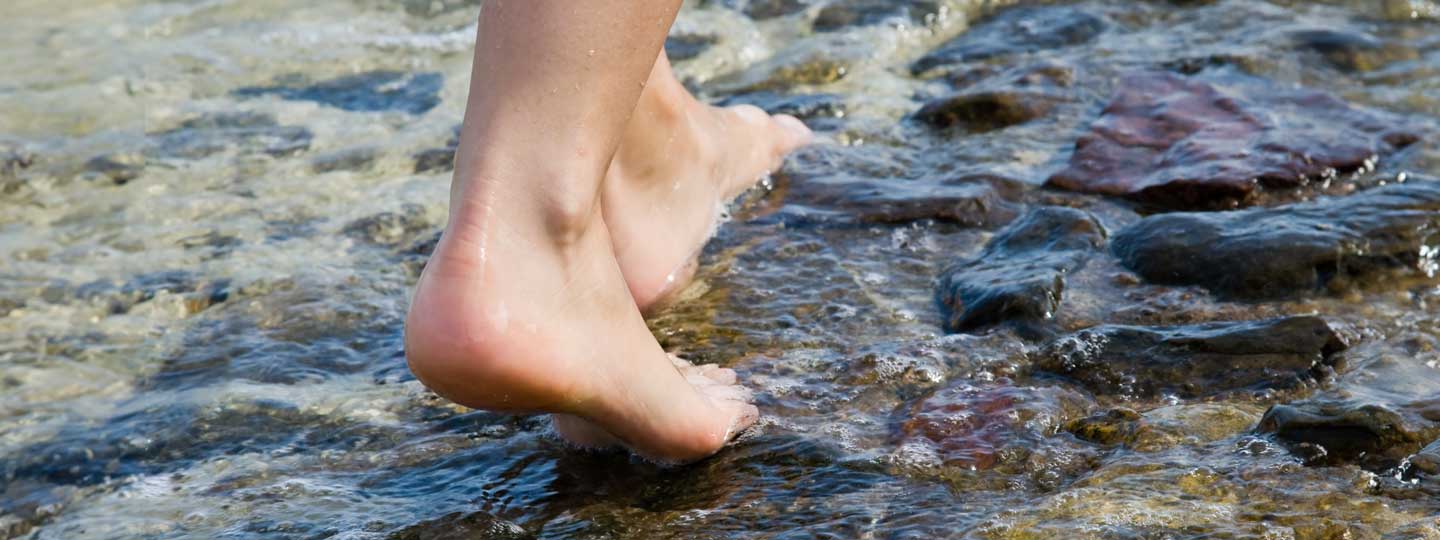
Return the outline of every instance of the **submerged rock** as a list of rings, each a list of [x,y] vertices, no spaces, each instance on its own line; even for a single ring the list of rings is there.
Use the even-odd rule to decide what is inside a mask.
[[[783,93],[768,91],[758,91],[727,96],[716,105],[727,106],[742,104],[754,105],[771,114],[788,114],[804,120],[842,117],[846,112],[845,104],[841,96],[828,93]]]
[[[7,179],[12,179],[18,176],[20,172],[32,166],[36,159],[35,154],[15,145],[0,143],[0,180]]]
[[[809,4],[803,0],[747,0],[742,10],[749,17],[756,20],[766,20],[794,14],[804,10]]]
[[[370,168],[379,157],[379,150],[369,147],[363,147],[339,150],[316,156],[311,162],[311,167],[314,172],[321,173],[340,171],[362,171]]]
[[[299,75],[282,78],[276,85],[239,88],[232,93],[240,97],[276,96],[288,100],[314,102],[348,111],[365,112],[400,111],[412,114],[422,114],[440,104],[439,92],[444,81],[441,73],[410,73],[386,70],[378,70],[340,77],[316,83],[308,83]]]
[[[1316,91],[1284,88],[1247,77],[1234,79],[1234,88],[1223,88],[1197,78],[1165,72],[1139,72],[1123,77],[1115,96],[1089,130],[1077,140],[1069,165],[1049,178],[1046,185],[1067,190],[1128,197],[1151,205],[1174,209],[1218,209],[1253,204],[1263,190],[1290,189],[1333,178],[1336,173],[1371,168],[1377,159],[1418,140],[1420,135],[1406,129],[1398,118],[1354,107],[1330,95]]]
[[[1074,420],[1066,424],[1065,430],[1082,439],[1105,445],[1122,445],[1140,452],[1156,452],[1184,444],[1194,445],[1212,442],[1249,431],[1256,423],[1259,415],[1225,404],[1197,403],[1163,407],[1141,414],[1126,408],[1114,408],[1087,417]]]
[[[1005,9],[981,21],[955,38],[922,57],[912,65],[912,71],[918,74],[943,66],[988,59],[999,56],[1060,48],[1090,42],[1109,26],[1104,18],[1075,7],[1033,6],[1022,6]]]
[[[390,534],[387,538],[391,540],[473,540],[477,539],[496,540],[519,540],[535,538],[535,536],[516,524],[484,512],[466,514],[455,512],[441,517],[407,526]]]
[[[1440,239],[1435,232],[1440,226],[1440,182],[1415,177],[1408,182],[1371,189],[1359,194],[1273,208],[1210,213],[1171,213],[1147,217],[1117,233],[1111,247],[1124,265],[1150,282],[1175,285],[1199,285],[1225,296],[1260,299],[1282,297],[1328,288],[1338,288],[1353,280],[1384,270],[1406,270],[1419,273],[1433,273]]]
[[[1422,446],[1440,436],[1440,409],[1434,404],[1419,402],[1400,405],[1362,402],[1351,399],[1317,399],[1299,403],[1273,406],[1263,417],[1256,430],[1262,433],[1271,433],[1288,444],[1292,451],[1311,465],[1333,465],[1343,463],[1354,463],[1373,470],[1385,469],[1397,465],[1403,459],[1420,450]]]
[[[1017,181],[995,176],[980,175],[941,180],[872,180],[856,179],[838,183],[796,181],[791,185],[787,201],[807,205],[811,211],[801,216],[790,217],[789,222],[816,221],[823,222],[877,224],[902,224],[928,220],[971,227],[990,228],[1006,224],[1017,216],[1020,208],[1016,201],[1022,188]]]
[[[1424,476],[1440,480],[1440,439],[1438,439],[1408,458],[1411,470]]]
[[[962,127],[968,130],[978,132],[991,131],[1031,121],[1049,114],[1061,98],[1049,93],[1029,91],[980,91],[976,92],[961,92],[929,102],[915,113],[916,118],[936,128]]]
[[[165,270],[139,274],[122,281],[103,279],[82,284],[69,290],[62,286],[51,286],[41,293],[41,297],[53,303],[61,303],[71,298],[102,307],[111,315],[127,313],[138,305],[152,300],[163,293],[180,296],[191,313],[198,312],[225,301],[230,298],[231,288],[229,279],[205,279],[189,270]]]
[[[664,44],[664,49],[668,58],[673,61],[689,60],[698,56],[719,41],[717,36],[705,34],[677,34],[668,36]]]
[[[1184,398],[1208,397],[1232,392],[1295,388],[1325,378],[1334,362],[1333,355],[1348,348],[1344,340],[1324,319],[1304,316],[1248,322],[1229,322],[1163,327],[1102,325],[1059,338],[1038,352],[1034,369],[1070,378],[1095,393],[1129,398],[1174,394]]]
[[[457,125],[453,128],[451,137],[447,140],[444,147],[421,150],[412,156],[415,161],[413,173],[418,174],[453,170],[455,155],[460,142],[460,136],[461,126]]]
[[[277,157],[291,156],[309,149],[313,135],[311,131],[301,126],[280,126],[274,117],[267,114],[250,112],[208,114],[186,120],[174,128],[150,134],[152,145],[145,153],[151,157],[165,158],[199,159],[229,150],[245,153],[262,153]]]
[[[106,179],[116,185],[123,185],[139,177],[145,166],[145,159],[143,155],[128,153],[117,153],[98,156],[87,161],[83,170],[89,175]]]
[[[453,170],[456,149],[452,147],[436,148],[423,150],[413,155],[415,162],[413,172],[417,174],[437,172],[445,172]]]
[[[343,234],[368,243],[384,246],[395,246],[412,241],[419,233],[429,230],[430,226],[425,217],[424,207],[416,204],[408,203],[403,205],[399,211],[388,211],[358,219],[347,224],[340,230]]]
[[[1024,462],[1024,455],[1035,441],[1058,433],[1067,422],[1085,413],[1093,404],[1080,393],[1060,387],[1019,387],[1003,380],[1003,384],[978,386],[965,382],[942,389],[904,410],[900,433],[902,444],[921,444],[931,447],[945,466],[983,470]]]
[[[817,32],[828,32],[856,26],[871,26],[891,22],[902,24],[929,24],[942,13],[940,3],[936,0],[838,0],[828,5],[820,11],[813,23],[813,29]]]
[[[1065,283],[1065,274],[1077,269],[1104,244],[1107,233],[1095,217],[1081,210],[1059,207],[1043,207],[1031,211],[996,234],[977,256],[949,266],[941,272],[937,286],[937,299],[944,313],[946,330],[966,331],[1011,320],[1036,321],[1051,318],[1060,309]]]
[[[1342,70],[1350,72],[1366,72],[1382,68],[1394,62],[1418,58],[1419,54],[1416,50],[1363,33],[1321,28],[1292,31],[1288,36],[1294,47],[1315,52],[1323,56],[1329,63]]]

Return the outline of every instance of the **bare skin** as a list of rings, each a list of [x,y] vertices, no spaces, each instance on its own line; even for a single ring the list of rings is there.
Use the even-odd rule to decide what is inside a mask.
[[[712,366],[692,366],[665,354],[645,325],[638,304],[653,302],[674,287],[668,277],[691,260],[706,238],[718,204],[775,165],[782,154],[809,138],[796,121],[769,117],[752,109],[722,110],[696,103],[673,79],[666,62],[655,62],[679,2],[674,0],[494,0],[486,3],[481,14],[471,88],[451,190],[449,223],[417,286],[406,323],[406,355],[415,376],[437,393],[466,406],[504,412],[554,412],[558,432],[580,445],[622,445],[647,458],[670,462],[690,461],[713,453],[759,415],[733,371]]]
[[[762,177],[779,167],[784,156],[812,139],[811,131],[797,118],[786,115],[771,116],[753,106],[718,108],[697,101],[676,78],[666,57],[661,53],[609,169],[602,190],[602,206],[617,257],[632,294],[643,313],[651,310],[684,287],[695,273],[697,252],[712,235],[723,205],[754,184]]]

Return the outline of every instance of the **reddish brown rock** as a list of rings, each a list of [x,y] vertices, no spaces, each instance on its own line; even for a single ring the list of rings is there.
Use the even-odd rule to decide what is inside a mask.
[[[1292,189],[1345,172],[1373,166],[1376,159],[1418,140],[1419,136],[1386,114],[1354,107],[1326,93],[1280,87],[1250,78],[1234,77],[1221,86],[1196,78],[1163,72],[1141,72],[1124,77],[1114,98],[1087,132],[1078,139],[1068,167],[1051,176],[1046,185],[1069,190],[1127,197],[1157,206],[1174,209],[1220,209],[1253,204],[1264,190]]]
[[[1002,379],[996,386],[962,383],[942,389],[912,407],[901,427],[901,436],[906,441],[932,443],[944,465],[983,470],[1000,466],[1008,453],[1023,452],[1023,448],[1033,447],[1035,440],[1053,435],[1063,429],[1067,422],[1086,415],[1092,403],[1080,393],[1061,387],[1017,387]]]

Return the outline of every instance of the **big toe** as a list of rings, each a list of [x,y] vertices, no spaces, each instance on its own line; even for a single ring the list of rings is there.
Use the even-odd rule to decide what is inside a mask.
[[[786,154],[813,141],[814,133],[799,118],[786,114],[778,114],[771,117],[772,122],[778,126],[781,134],[779,145],[781,154]]]

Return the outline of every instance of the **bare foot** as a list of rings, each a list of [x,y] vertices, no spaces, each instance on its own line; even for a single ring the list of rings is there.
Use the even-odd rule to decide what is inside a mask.
[[[616,256],[631,293],[640,309],[647,312],[681,289],[693,275],[699,251],[713,233],[724,205],[778,167],[785,155],[810,141],[813,134],[796,118],[786,115],[770,116],[754,106],[713,107],[697,101],[675,78],[668,60],[662,52],[630,120],[602,187],[603,218],[609,229]]]
[[[747,390],[734,384],[733,371],[677,366],[653,338],[627,289],[597,202],[558,201],[566,186],[582,183],[568,174],[550,178],[534,170],[505,182],[493,182],[473,173],[469,164],[479,161],[463,154],[458,161],[450,221],[419,281],[406,322],[405,349],[410,368],[423,383],[441,395],[465,406],[505,412],[550,412],[585,421],[590,428],[588,440],[571,431],[581,445],[617,442],[650,459],[668,462],[695,460],[713,453],[758,417]]]

